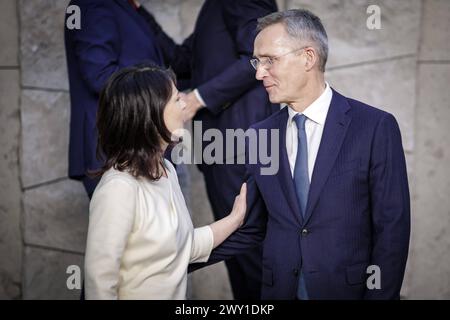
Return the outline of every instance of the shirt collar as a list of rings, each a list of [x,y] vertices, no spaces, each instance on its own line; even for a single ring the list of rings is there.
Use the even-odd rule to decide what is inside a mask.
[[[309,119],[321,125],[324,125],[328,111],[332,98],[332,91],[328,83],[325,81],[326,87],[323,93],[311,104],[304,110],[303,114]],[[293,109],[289,106],[288,107],[289,119],[288,123],[291,124],[293,118],[298,112]]]

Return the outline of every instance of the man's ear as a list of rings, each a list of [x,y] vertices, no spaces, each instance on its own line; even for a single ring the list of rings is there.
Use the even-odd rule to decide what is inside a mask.
[[[305,50],[304,54],[305,60],[305,71],[307,71],[307,72],[314,68],[319,62],[319,59],[316,50],[312,47],[307,47]]]

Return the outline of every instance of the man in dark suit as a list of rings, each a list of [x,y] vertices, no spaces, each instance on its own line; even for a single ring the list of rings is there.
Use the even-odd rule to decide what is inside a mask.
[[[259,137],[275,152],[280,152],[279,172],[274,175],[261,174],[262,164],[247,162],[248,176],[247,197],[249,211],[246,224],[212,253],[209,263],[214,263],[263,242],[263,274],[262,299],[399,299],[408,252],[410,229],[410,201],[405,160],[398,123],[391,114],[346,97],[331,89],[323,78],[328,53],[327,36],[320,19],[307,10],[290,10],[269,15],[259,20],[252,64],[257,71],[256,78],[262,81],[272,103],[285,103],[289,105],[267,119],[251,127],[256,130],[266,129],[272,134],[278,134],[277,145],[270,145],[270,138]]]
[[[99,92],[109,77],[116,71],[127,66],[148,61],[163,65],[162,55],[156,43],[151,27],[142,15],[145,10],[137,1],[129,0],[72,0],[69,5],[77,5],[81,11],[81,29],[73,29],[65,28],[65,42],[70,88],[71,110],[69,154],[69,177],[83,181],[83,183],[90,198],[98,181],[87,177],[86,172],[97,169],[103,165],[96,157],[97,134],[96,129],[96,113]]]
[[[252,55],[257,19],[278,10],[274,0],[206,0],[200,11],[193,34],[184,41],[182,45],[178,45],[164,33],[154,20],[152,16],[148,16],[148,21],[153,24],[157,34],[158,43],[162,49],[167,64],[171,66],[180,79],[189,78],[192,91],[186,97],[188,115],[202,126],[200,134],[211,128],[218,129],[225,136],[226,129],[248,129],[250,125],[264,119],[280,109],[278,104],[271,104],[261,83],[254,78],[254,71],[248,62]],[[231,159],[226,159],[226,154],[218,163],[209,164],[203,163],[198,165],[204,176],[209,199],[216,219],[222,218],[229,213],[232,208],[235,196],[239,191],[245,176],[245,165],[237,163],[238,155]],[[232,288],[235,299],[259,299],[261,279],[261,248],[257,248],[250,252],[239,256],[226,262]],[[222,150],[225,150],[225,139]]]

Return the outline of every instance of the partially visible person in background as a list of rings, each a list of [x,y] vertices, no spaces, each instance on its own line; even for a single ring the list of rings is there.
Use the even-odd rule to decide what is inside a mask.
[[[180,79],[189,78],[192,91],[186,97],[188,116],[196,121],[201,121],[202,129],[201,135],[210,128],[218,129],[225,136],[226,129],[248,129],[250,125],[264,119],[279,110],[279,105],[271,103],[262,84],[255,79],[255,71],[248,62],[252,56],[257,19],[278,10],[274,0],[206,0],[200,11],[193,34],[186,39],[182,45],[177,45],[162,29],[151,14],[146,14],[147,20],[155,30],[157,42],[162,50],[166,64],[171,66]],[[244,164],[237,164],[236,153],[234,159],[225,159],[225,151],[223,163],[200,164],[199,168],[204,175],[208,196],[216,220],[222,218],[231,210],[235,196],[244,180],[245,168]],[[260,299],[261,285],[261,248],[256,248],[250,252],[226,261],[233,293],[235,299]],[[226,150],[225,138],[222,150]]]
[[[212,249],[224,240],[243,223],[246,210],[246,185],[243,184],[229,215],[211,225],[194,229],[172,164],[163,158],[166,147],[172,144],[176,130],[183,128],[186,106],[174,84],[175,80],[173,73],[154,65],[128,67],[114,74],[100,95],[97,125],[99,154],[104,155],[105,163],[98,173],[102,177],[93,195],[90,206],[90,215],[85,262],[86,299],[186,299],[188,263],[206,261]]]
[[[90,170],[99,169],[103,164],[96,157],[96,147],[97,135],[95,127],[98,98],[99,93],[110,76],[116,71],[124,67],[147,61],[151,61],[159,65],[163,65],[163,58],[156,42],[151,28],[142,15],[145,10],[137,1],[129,0],[72,0],[69,5],[77,5],[81,11],[81,29],[65,29],[65,44],[69,79],[71,108],[69,155],[69,177],[82,181],[90,199],[99,179],[90,179],[86,174]]]

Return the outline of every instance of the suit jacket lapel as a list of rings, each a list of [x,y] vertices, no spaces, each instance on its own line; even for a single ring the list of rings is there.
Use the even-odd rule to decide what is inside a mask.
[[[341,148],[343,142],[351,119],[346,113],[350,108],[345,97],[333,90],[333,96],[326,120],[324,129],[320,145],[313,172],[312,179],[310,186],[305,218],[304,224],[306,224],[310,218],[316,205],[323,187],[326,182],[329,175]]]
[[[294,214],[297,221],[302,225],[303,221],[296,193],[295,187],[290,168],[286,147],[286,132],[288,116],[287,107],[285,107],[279,119],[278,129],[280,128],[279,138],[280,143],[279,147],[280,153],[280,157],[279,172],[277,175],[286,198]]]

